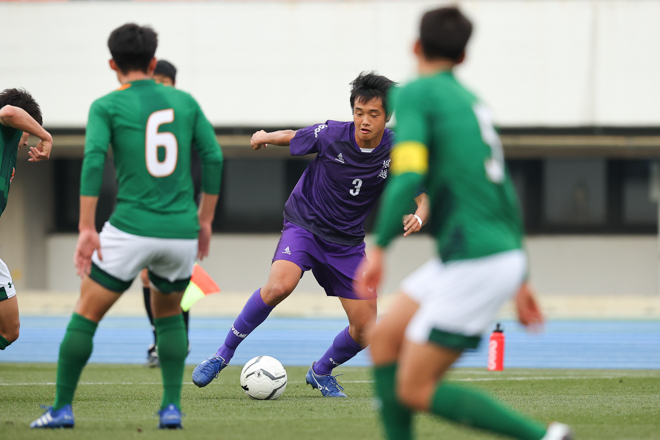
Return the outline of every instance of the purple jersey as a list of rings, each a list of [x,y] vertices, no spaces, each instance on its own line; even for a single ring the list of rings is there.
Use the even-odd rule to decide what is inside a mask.
[[[353,122],[326,121],[326,123],[314,125],[297,131],[290,143],[290,151],[293,156],[317,153],[317,157],[310,163],[285,204],[284,215],[286,220],[307,230],[317,236],[331,243],[354,246],[362,244],[364,238],[364,222],[376,203],[384,188],[390,165],[390,151],[393,144],[394,136],[392,130],[386,129],[380,144],[372,150],[360,149],[355,140],[355,127]]]

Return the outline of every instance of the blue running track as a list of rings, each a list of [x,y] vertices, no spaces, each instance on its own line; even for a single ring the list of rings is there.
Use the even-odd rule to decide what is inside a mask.
[[[515,322],[504,322],[506,341],[505,366],[509,368],[646,369],[660,369],[660,321],[627,321],[564,320],[548,323],[543,334],[530,336]],[[331,343],[337,333],[347,325],[346,319],[293,319],[272,317],[268,319],[242,343],[232,361],[232,365],[241,365],[256,355],[270,355],[291,366],[307,366],[320,357]],[[94,340],[94,349],[90,363],[117,363],[140,364],[146,362],[146,348],[152,341],[152,334],[146,317],[110,317],[101,322]],[[21,320],[21,335],[18,341],[0,353],[0,362],[57,362],[59,346],[70,317],[48,317],[24,316]],[[191,352],[187,359],[187,364],[196,364],[214,353],[223,340],[233,321],[227,318],[199,318],[192,315],[190,334]],[[457,366],[485,368],[487,356],[487,337],[479,349],[465,354]],[[367,366],[370,360],[363,351],[346,365]]]

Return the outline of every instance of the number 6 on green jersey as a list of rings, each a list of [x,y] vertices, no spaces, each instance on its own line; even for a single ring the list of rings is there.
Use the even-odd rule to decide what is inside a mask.
[[[147,169],[152,176],[157,177],[165,177],[170,175],[175,170],[177,162],[178,148],[177,140],[174,134],[170,132],[158,132],[159,125],[170,123],[174,122],[174,110],[170,108],[153,112],[148,119],[146,129],[145,145],[146,163]],[[159,147],[165,147],[165,156],[163,161],[159,161],[158,152]]]

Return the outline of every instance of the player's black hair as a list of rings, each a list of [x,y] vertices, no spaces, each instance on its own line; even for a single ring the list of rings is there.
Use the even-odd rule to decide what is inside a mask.
[[[24,110],[41,125],[43,124],[41,110],[39,105],[29,92],[23,89],[11,88],[13,89],[5,89],[0,95],[0,108],[9,105],[21,108]]]
[[[165,60],[160,59],[157,63],[154,73],[168,77],[172,80],[172,84],[176,82],[176,76],[177,70],[175,66],[169,62]]]
[[[359,102],[368,102],[373,99],[376,98],[380,99],[383,105],[383,107],[387,112],[387,95],[390,88],[397,84],[384,76],[378,75],[373,71],[371,72],[361,72],[356,79],[349,84],[352,85],[350,99],[351,108],[354,109],[354,105],[356,100]]]
[[[158,38],[156,33],[150,26],[142,26],[132,23],[128,23],[112,31],[108,40],[108,47],[115,62],[122,73],[127,73],[133,71],[140,71],[147,73],[149,65],[155,54],[158,43]]]
[[[446,58],[457,62],[463,54],[468,41],[472,33],[473,26],[470,20],[455,6],[449,7],[444,7],[429,11],[423,15],[420,26],[420,41],[425,57],[431,59]]]

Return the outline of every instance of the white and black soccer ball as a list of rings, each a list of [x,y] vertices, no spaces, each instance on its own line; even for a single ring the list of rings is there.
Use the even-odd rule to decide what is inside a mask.
[[[254,399],[261,400],[274,400],[281,396],[285,390],[287,383],[287,375],[286,371],[280,362],[275,358],[268,356],[259,356],[252,359],[245,364],[240,376],[240,385],[248,396]]]

